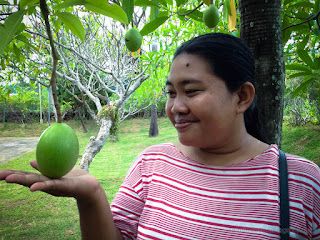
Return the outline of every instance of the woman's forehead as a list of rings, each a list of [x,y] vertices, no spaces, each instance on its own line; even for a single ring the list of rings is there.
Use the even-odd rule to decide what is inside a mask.
[[[168,78],[169,82],[171,82],[178,78],[178,79],[182,78],[185,81],[196,83],[195,81],[198,81],[202,79],[201,75],[202,76],[207,75],[214,75],[209,64],[206,59],[198,55],[184,53],[179,55],[174,59],[170,69],[170,73]]]

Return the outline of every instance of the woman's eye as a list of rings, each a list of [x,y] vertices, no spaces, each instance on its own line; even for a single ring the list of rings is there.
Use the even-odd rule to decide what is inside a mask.
[[[199,90],[193,89],[186,89],[185,92],[187,94],[192,94],[198,91]]]
[[[169,97],[173,97],[175,93],[176,92],[171,91],[167,91],[166,93]]]

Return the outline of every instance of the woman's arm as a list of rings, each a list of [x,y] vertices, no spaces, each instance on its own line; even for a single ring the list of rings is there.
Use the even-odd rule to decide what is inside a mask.
[[[93,198],[89,198],[81,200],[79,198],[77,201],[80,219],[80,223],[82,235],[82,239],[104,239],[108,240],[117,239],[123,239],[121,233],[115,225],[113,220],[112,215],[105,192],[104,191],[101,186],[100,186]]]

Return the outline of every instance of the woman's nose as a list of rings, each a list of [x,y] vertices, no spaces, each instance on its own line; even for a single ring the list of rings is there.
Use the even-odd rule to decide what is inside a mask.
[[[176,97],[173,102],[172,109],[171,107],[171,112],[175,114],[182,113],[186,113],[190,110],[188,110],[188,106],[187,105],[183,99],[184,98],[178,97]]]

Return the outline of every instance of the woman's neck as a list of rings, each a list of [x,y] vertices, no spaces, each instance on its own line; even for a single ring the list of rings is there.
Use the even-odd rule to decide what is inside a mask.
[[[269,148],[268,144],[264,143],[248,134],[248,135],[236,144],[226,146],[222,146],[210,148],[199,148],[191,146],[186,146],[179,142],[180,143],[175,144],[178,149],[186,155],[191,158],[199,162],[207,165],[218,166],[225,166],[229,165],[243,162],[248,160],[259,155],[265,151]]]

